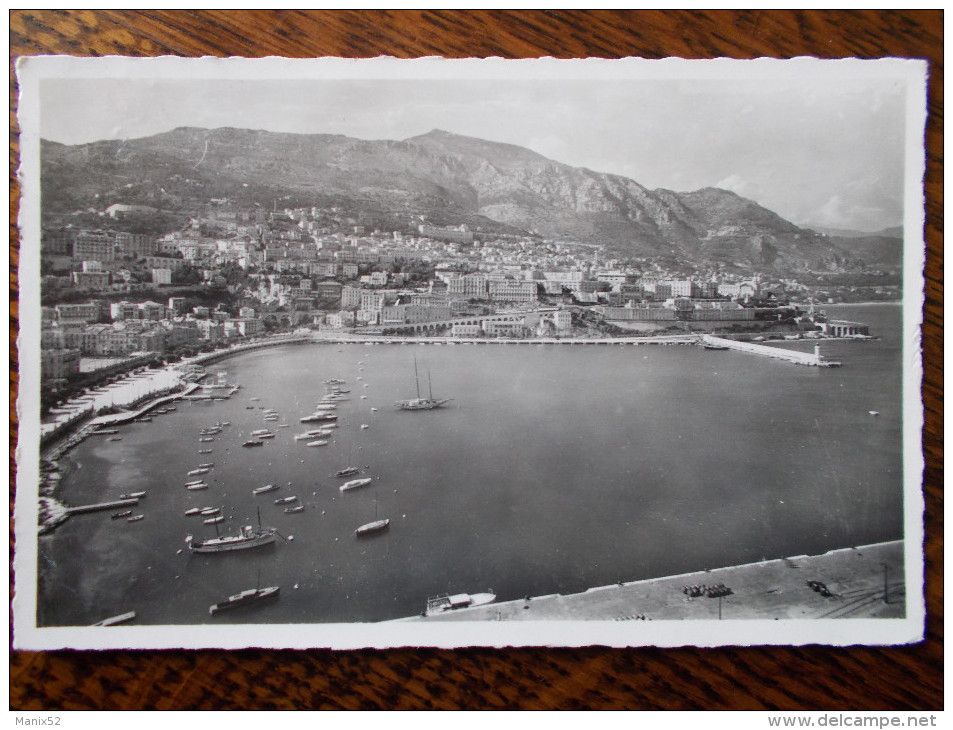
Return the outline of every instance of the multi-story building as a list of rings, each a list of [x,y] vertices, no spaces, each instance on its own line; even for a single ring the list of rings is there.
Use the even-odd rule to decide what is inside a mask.
[[[199,339],[199,331],[195,321],[189,321],[185,323],[169,322],[163,324],[166,334],[166,344],[170,347],[174,347],[191,344],[195,342]]]
[[[451,326],[451,335],[454,337],[477,337],[482,336],[483,332],[482,327],[477,324],[467,324],[457,323]]]
[[[525,336],[527,329],[524,322],[520,320],[515,321],[501,320],[482,320],[482,328],[487,336]]]
[[[143,257],[145,269],[167,269],[175,271],[185,267],[187,262],[181,258],[169,256],[154,256],[148,255]]]
[[[697,288],[694,282],[689,279],[673,279],[665,282],[670,287],[671,297],[684,297],[691,298],[697,295]]]
[[[194,320],[199,336],[203,339],[214,342],[218,342],[224,340],[226,336],[224,323],[216,322],[206,319]]]
[[[150,330],[143,331],[139,337],[139,351],[151,351],[158,352],[163,351],[166,347],[166,332],[162,327],[157,327]]]
[[[462,225],[458,227],[440,227],[423,224],[417,227],[421,236],[437,240],[454,242],[459,243],[473,243],[474,237],[473,232],[469,231],[466,225]]]
[[[137,258],[147,255],[153,255],[157,250],[158,246],[155,238],[145,234],[135,234],[127,232],[118,232],[115,238],[117,255],[131,256]]]
[[[115,240],[113,236],[105,233],[99,233],[83,231],[77,235],[73,245],[72,257],[74,261],[92,260],[103,261],[112,261],[115,257]]]
[[[79,349],[49,349],[43,348],[41,352],[41,365],[40,370],[42,383],[68,378],[70,375],[79,374],[80,354]]]
[[[41,254],[44,256],[72,256],[75,231],[68,229],[43,229],[41,233]]]
[[[98,290],[106,289],[110,286],[111,276],[109,271],[94,271],[82,271],[72,272],[71,277],[72,284],[77,287]]]
[[[718,285],[718,295],[736,299],[756,296],[758,289],[756,284],[752,282],[741,282],[739,283],[722,283]]]
[[[327,324],[331,327],[339,329],[354,326],[356,319],[354,311],[342,310],[341,311],[327,315]]]
[[[571,329],[572,321],[572,316],[570,311],[566,310],[558,310],[552,313],[554,328],[559,331],[567,331]]]
[[[343,289],[342,285],[339,282],[331,280],[318,282],[314,285],[314,290],[316,295],[327,299],[336,299],[341,297]]]
[[[360,305],[361,310],[380,312],[386,302],[387,296],[384,291],[376,290],[361,290]]]
[[[483,299],[487,298],[488,290],[488,282],[487,277],[483,274],[475,273],[471,273],[449,279],[447,283],[447,291],[449,295],[470,299]]]
[[[151,272],[152,283],[158,285],[170,285],[172,282],[172,270],[167,268],[153,268]]]
[[[140,309],[136,303],[123,301],[110,303],[110,318],[114,321],[122,321],[136,319],[140,318]]]
[[[93,322],[101,316],[101,309],[99,303],[95,302],[87,302],[87,303],[55,305],[56,319],[59,324],[63,325]]]
[[[166,307],[160,303],[149,301],[138,304],[140,314],[140,319],[151,321],[158,321],[166,318],[168,313]]]
[[[397,323],[404,324],[413,324],[448,320],[451,316],[451,309],[447,306],[426,306],[410,304],[402,304],[391,306],[386,306],[382,309],[380,322],[385,325]]]
[[[362,302],[362,289],[346,285],[341,289],[341,305],[342,309],[350,309],[360,307]]]
[[[492,301],[503,302],[532,302],[537,300],[537,286],[535,282],[531,281],[519,281],[507,279],[500,281],[488,281],[488,287],[489,297]]]

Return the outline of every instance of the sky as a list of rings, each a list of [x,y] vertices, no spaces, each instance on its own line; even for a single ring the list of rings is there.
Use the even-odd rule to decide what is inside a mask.
[[[710,186],[725,188],[752,199],[798,225],[873,231],[903,223],[905,86],[887,78],[814,78],[757,80],[559,79],[320,79],[312,78],[257,80],[75,78],[42,80],[40,87],[40,136],[66,144],[149,136],[182,126],[263,129],[277,132],[339,134],[366,139],[405,139],[435,129],[523,146],[559,162],[628,177],[651,189],[662,188],[683,192]]]

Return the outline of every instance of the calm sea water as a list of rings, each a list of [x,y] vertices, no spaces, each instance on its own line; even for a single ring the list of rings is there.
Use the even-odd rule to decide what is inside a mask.
[[[175,412],[121,428],[121,442],[90,438],[68,455],[60,496],[71,505],[105,501],[132,490],[147,490],[138,524],[111,520],[108,512],[74,517],[40,541],[39,625],[83,625],[133,609],[139,624],[374,621],[418,614],[431,594],[491,590],[505,600],[799,554],[902,538],[900,306],[829,307],[832,314],[868,322],[880,341],[823,343],[822,354],[845,363],[841,369],[808,368],[744,354],[681,346],[638,347],[321,345],[279,348],[243,355],[215,365],[243,388],[227,402],[179,403]],[[215,530],[182,513],[191,506],[224,506],[226,533],[260,520],[286,538],[269,547],[229,554],[189,555],[184,536],[213,537]],[[324,393],[323,379],[346,379],[352,398],[339,406],[339,427],[329,446],[310,448],[292,436],[317,425],[299,423]],[[282,586],[278,601],[209,618],[208,605],[256,584]],[[444,409],[428,412],[395,411],[393,401],[414,396],[414,355],[426,390],[429,371],[435,395],[454,398]],[[346,465],[350,456],[375,482],[344,494],[333,471]],[[202,462],[215,462],[207,492],[186,491],[187,472]],[[241,448],[250,431],[279,423],[290,424],[262,448]],[[358,540],[352,531],[377,516],[391,518],[389,531]],[[232,422],[211,444],[198,443],[199,431],[221,419]],[[307,510],[288,515],[273,500],[294,493]],[[252,488],[274,481],[282,490],[253,497]],[[264,422],[263,408],[277,409],[281,422]]]

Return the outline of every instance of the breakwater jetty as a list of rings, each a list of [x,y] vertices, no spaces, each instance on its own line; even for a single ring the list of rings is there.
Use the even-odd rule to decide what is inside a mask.
[[[900,618],[906,615],[904,556],[903,540],[836,550],[813,556],[805,555],[592,588],[578,594],[553,594],[450,611],[438,615],[411,617],[400,621],[488,621],[601,620],[606,621],[715,619],[768,619]]]
[[[712,335],[702,335],[702,341],[705,346],[711,349],[728,349],[784,360],[796,364],[815,367],[839,367],[841,362],[824,360],[821,355],[819,345],[815,345],[813,354],[748,342],[744,342],[723,338],[716,337]]]
[[[75,506],[69,506],[50,496],[40,496],[39,501],[39,515],[38,524],[40,534],[46,534],[73,515],[127,507],[134,507],[138,505],[138,498],[129,498],[94,504]]]

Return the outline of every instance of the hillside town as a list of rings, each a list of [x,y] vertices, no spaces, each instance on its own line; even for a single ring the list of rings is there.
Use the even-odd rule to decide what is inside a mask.
[[[403,336],[518,338],[596,336],[674,332],[817,331],[825,322],[788,301],[805,302],[818,295],[824,303],[844,300],[846,291],[814,291],[795,280],[773,280],[720,267],[687,269],[644,258],[610,259],[601,246],[431,224],[419,217],[400,231],[367,230],[358,218],[334,207],[273,209],[238,205],[227,199],[212,199],[180,229],[169,233],[131,232],[155,210],[142,206],[114,204],[99,214],[101,227],[49,226],[42,231],[42,376],[45,392],[55,394],[94,370],[168,361],[268,334],[304,330]]]

